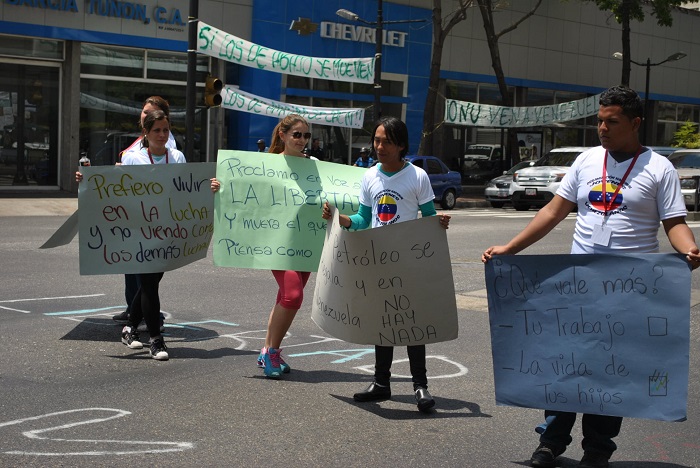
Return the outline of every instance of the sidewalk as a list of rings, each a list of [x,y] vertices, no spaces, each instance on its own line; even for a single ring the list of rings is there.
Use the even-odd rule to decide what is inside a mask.
[[[19,198],[4,197],[0,198],[0,217],[21,216],[62,216],[67,217],[74,213],[78,207],[77,194],[75,198],[33,198],[29,197]]]
[[[23,216],[62,216],[67,217],[77,210],[78,206],[77,193],[74,197],[65,197],[65,194],[59,197],[53,198],[46,197],[38,198],[27,195],[17,195],[0,196],[0,217]],[[484,198],[483,194],[484,186],[463,186],[463,191],[462,196],[457,199],[455,209],[489,207],[490,205]],[[436,208],[441,209],[437,205]]]

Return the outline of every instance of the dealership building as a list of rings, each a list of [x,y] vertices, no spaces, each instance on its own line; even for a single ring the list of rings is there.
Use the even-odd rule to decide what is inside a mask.
[[[327,159],[341,163],[353,162],[362,146],[368,146],[373,122],[374,85],[370,82],[321,79],[317,76],[280,73],[263,66],[232,60],[231,54],[196,54],[197,104],[192,132],[185,132],[189,2],[185,0],[4,0],[0,5],[0,192],[78,191],[73,174],[83,153],[95,164],[114,164],[119,153],[139,135],[138,118],[144,99],[157,94],[169,100],[173,135],[184,150],[186,134],[192,134],[194,151],[186,156],[189,161],[215,161],[218,148],[255,151],[259,138],[267,142],[279,117],[246,108],[204,107],[203,98],[206,76],[218,77],[227,85],[255,96],[296,106],[365,110],[363,125],[352,127],[312,122],[312,135],[320,141]],[[498,41],[505,78],[516,107],[549,106],[581,100],[621,82],[622,61],[613,54],[622,51],[621,28],[609,13],[600,11],[594,3],[545,0],[535,14]],[[375,56],[377,1],[198,0],[198,19],[231,35],[254,44],[258,51],[273,50],[299,56],[322,58],[371,58]],[[680,124],[700,121],[700,12],[681,8],[673,12],[673,27],[660,27],[648,8],[646,22],[631,24],[631,86],[643,96],[649,89],[648,114],[651,118],[646,144],[667,145]],[[411,137],[409,152],[419,149],[429,79],[433,34],[431,0],[383,1],[382,114],[400,117],[408,123]],[[442,122],[446,99],[500,106],[501,102],[481,16],[477,8],[470,8],[466,19],[457,25],[445,42],[438,90],[437,121]],[[518,128],[518,133],[527,146],[536,146],[539,154],[556,146],[597,144],[595,116]],[[436,154],[451,165],[471,143],[502,143],[503,128],[444,122],[435,129]],[[520,0],[495,13],[497,32],[522,16],[536,1]],[[354,12],[365,22],[343,19],[335,13],[340,8]],[[458,2],[444,0],[443,12],[453,11]],[[195,49],[203,48],[201,36]]]

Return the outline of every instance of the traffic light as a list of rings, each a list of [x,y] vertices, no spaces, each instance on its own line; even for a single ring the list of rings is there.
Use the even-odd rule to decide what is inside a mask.
[[[222,105],[222,97],[220,93],[223,88],[223,84],[221,80],[210,75],[206,77],[205,85],[204,102],[207,107],[214,107]]]

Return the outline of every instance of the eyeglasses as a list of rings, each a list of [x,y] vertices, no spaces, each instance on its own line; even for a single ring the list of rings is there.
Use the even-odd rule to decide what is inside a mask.
[[[297,131],[296,131],[291,134],[291,135],[293,139],[299,139],[303,137],[305,139],[310,139],[312,135],[310,132],[304,133]]]

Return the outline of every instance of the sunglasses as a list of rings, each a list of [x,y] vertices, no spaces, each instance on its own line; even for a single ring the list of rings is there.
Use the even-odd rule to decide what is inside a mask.
[[[291,134],[291,135],[293,139],[299,139],[303,137],[305,139],[310,139],[312,135],[310,132],[304,133],[297,131],[296,131]]]

